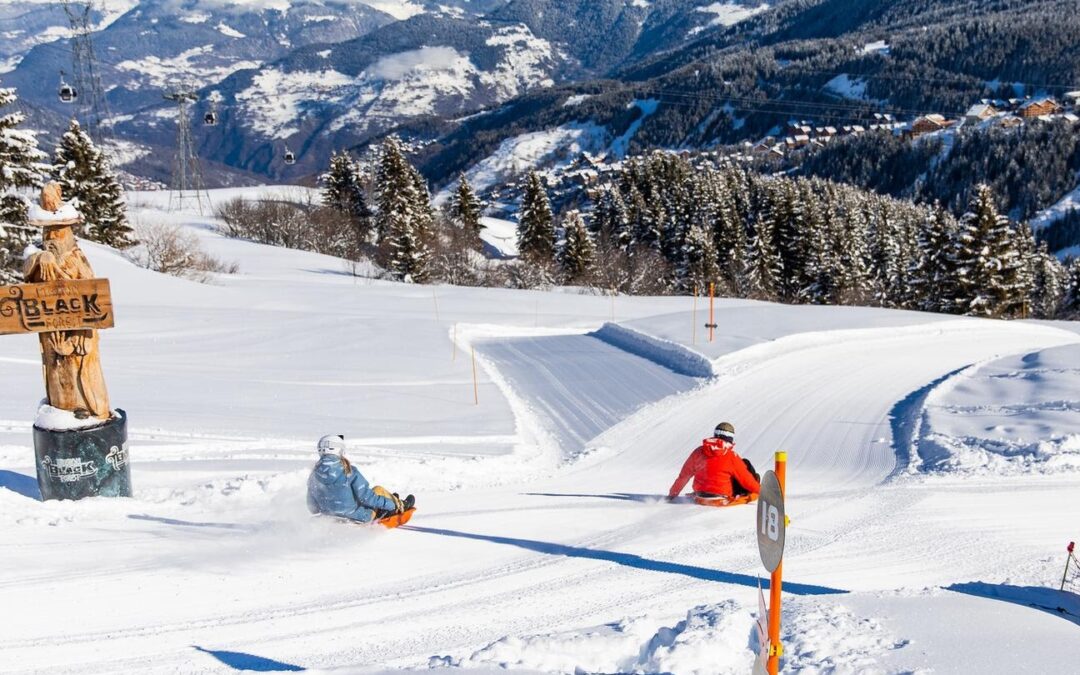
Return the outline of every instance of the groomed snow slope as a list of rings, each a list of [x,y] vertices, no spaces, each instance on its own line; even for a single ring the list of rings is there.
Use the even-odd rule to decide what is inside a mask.
[[[722,417],[736,423],[740,450],[764,470],[777,448],[789,451],[789,537],[785,568],[786,672],[1048,672],[1079,657],[1073,622],[1024,605],[1061,576],[1061,545],[1075,534],[1080,478],[1076,474],[995,476],[911,475],[902,470],[915,420],[938,381],[977,362],[1080,343],[1080,335],[1047,325],[948,319],[912,313],[721,302],[718,339],[691,345],[713,362],[714,381],[674,373],[658,351],[628,352],[588,334],[612,319],[674,345],[692,343],[690,298],[608,298],[574,294],[411,286],[351,278],[333,258],[220,239],[196,216],[165,215],[148,204],[135,213],[139,219],[184,221],[215,254],[239,262],[240,272],[208,286],[163,277],[132,267],[108,250],[86,246],[97,272],[112,279],[118,326],[102,335],[103,361],[114,404],[131,414],[134,499],[39,503],[36,497],[28,426],[42,388],[34,337],[0,339],[0,536],[6,543],[0,554],[0,672],[221,672],[299,669],[359,672],[440,667],[602,672],[746,673],[756,647],[752,632],[759,572],[751,509],[711,510],[661,500],[689,449]],[[350,455],[372,481],[418,494],[420,510],[409,527],[388,533],[309,518],[302,499],[316,437],[342,431],[354,443]],[[470,354],[478,354],[479,405],[474,405]]]

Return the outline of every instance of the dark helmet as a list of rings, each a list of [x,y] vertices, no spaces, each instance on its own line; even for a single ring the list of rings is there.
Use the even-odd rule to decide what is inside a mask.
[[[734,436],[735,430],[733,424],[726,422],[722,422],[715,427],[713,435],[715,437],[726,441],[730,443],[734,443]]]

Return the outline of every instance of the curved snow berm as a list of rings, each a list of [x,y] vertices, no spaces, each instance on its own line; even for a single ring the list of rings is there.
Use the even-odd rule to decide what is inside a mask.
[[[1072,344],[989,361],[968,367],[947,378],[927,394],[917,421],[910,471],[979,473],[1049,473],[1080,470],[1080,345]]]
[[[651,337],[608,323],[597,332],[588,333],[489,326],[459,326],[461,340],[475,345],[479,361],[513,408],[519,434],[551,455],[564,461],[581,459],[589,450],[589,441],[619,422],[669,396],[694,389],[712,374],[710,362],[680,345]]]
[[[681,344],[643,333],[625,326],[609,322],[589,335],[621,350],[648,360],[679,374],[691,377],[710,378],[715,375],[713,364],[707,357]]]

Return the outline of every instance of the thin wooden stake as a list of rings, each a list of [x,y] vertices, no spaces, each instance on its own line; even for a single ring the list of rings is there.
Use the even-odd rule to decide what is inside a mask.
[[[698,290],[696,284],[693,289],[693,298],[692,321],[692,345],[696,345],[697,300]]]
[[[714,341],[714,331],[716,327],[714,316],[714,308],[715,284],[710,282],[709,287],[709,335],[708,339],[710,343]]]
[[[479,405],[478,394],[478,386],[477,371],[475,353],[475,347],[471,347],[472,363],[472,368],[474,388],[474,405]]]
[[[611,290],[611,314],[610,316],[611,322],[615,322],[615,290],[613,287]]]
[[[432,298],[433,296],[435,315],[436,321],[441,323],[438,301],[435,288],[433,285],[432,290]]]
[[[453,323],[452,336],[452,361],[456,361],[457,346],[457,342],[456,338],[457,334],[457,322]]]

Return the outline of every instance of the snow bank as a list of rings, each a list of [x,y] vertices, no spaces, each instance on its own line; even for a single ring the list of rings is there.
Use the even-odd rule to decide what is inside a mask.
[[[911,470],[936,472],[1049,473],[1080,470],[1080,345],[1073,344],[977,364],[954,375],[928,393],[919,419]]]
[[[691,675],[745,673],[754,658],[749,638],[753,630],[754,616],[733,601],[727,601],[718,605],[697,607],[687,612],[684,619],[671,626],[658,625],[659,619],[647,616],[624,619],[601,626],[523,637],[505,637],[462,659],[445,656],[432,657],[430,665],[464,668],[495,666],[504,669],[530,669],[548,672],[620,672],[677,673]]]
[[[649,335],[627,327],[612,323],[605,323],[602,327],[590,335],[610,345],[663,366],[676,373],[693,377],[710,378],[715,374],[712,362],[703,355],[678,343]]]

